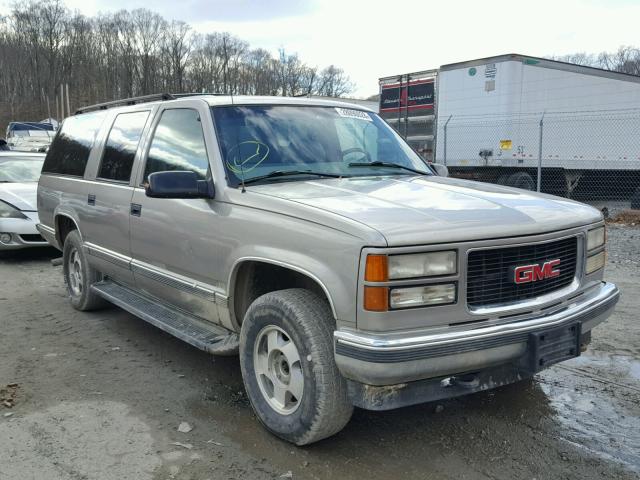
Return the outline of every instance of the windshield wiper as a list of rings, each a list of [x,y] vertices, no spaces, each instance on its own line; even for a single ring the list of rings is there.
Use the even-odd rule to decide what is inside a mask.
[[[390,162],[376,161],[371,162],[353,162],[348,164],[349,167],[384,167],[401,169],[422,175],[430,175],[430,173],[411,168],[400,164]]]
[[[250,178],[240,182],[246,184],[252,183],[263,180],[272,178],[289,176],[298,175],[312,175],[320,177],[335,178],[339,178],[343,175],[320,172],[316,172],[309,170],[290,170],[286,171],[280,170],[276,170],[267,174]]]

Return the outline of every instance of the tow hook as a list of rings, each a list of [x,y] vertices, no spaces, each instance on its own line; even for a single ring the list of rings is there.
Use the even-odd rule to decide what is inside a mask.
[[[470,373],[472,374],[467,374],[454,376],[450,377],[449,384],[457,386],[464,388],[474,388],[478,387],[480,382],[477,374]]]

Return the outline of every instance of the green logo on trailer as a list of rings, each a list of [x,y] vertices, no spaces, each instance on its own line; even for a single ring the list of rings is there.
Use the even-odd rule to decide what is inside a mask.
[[[469,76],[475,76],[477,72],[477,69],[474,67],[470,67],[468,71]]]

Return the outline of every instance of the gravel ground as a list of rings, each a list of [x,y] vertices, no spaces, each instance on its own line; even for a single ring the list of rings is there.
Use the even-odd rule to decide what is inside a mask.
[[[62,282],[61,267],[51,267],[49,260],[59,255],[49,250],[16,253],[0,258],[0,479],[198,479],[329,478],[548,479],[640,478],[640,274],[640,229],[613,225],[609,228],[610,254],[606,277],[620,286],[623,296],[613,317],[595,330],[592,346],[582,357],[554,366],[531,381],[457,399],[380,413],[357,410],[350,424],[337,436],[309,447],[296,448],[269,435],[254,418],[244,393],[237,358],[212,358],[116,308],[90,313],[77,312],[69,306]],[[185,434],[177,429],[185,421],[193,429]]]

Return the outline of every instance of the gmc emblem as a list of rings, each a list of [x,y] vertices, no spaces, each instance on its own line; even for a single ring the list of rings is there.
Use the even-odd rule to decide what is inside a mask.
[[[517,284],[523,284],[556,277],[560,275],[560,270],[555,268],[560,265],[560,259],[554,259],[546,262],[541,265],[539,264],[528,265],[515,267],[514,272],[514,282]]]

